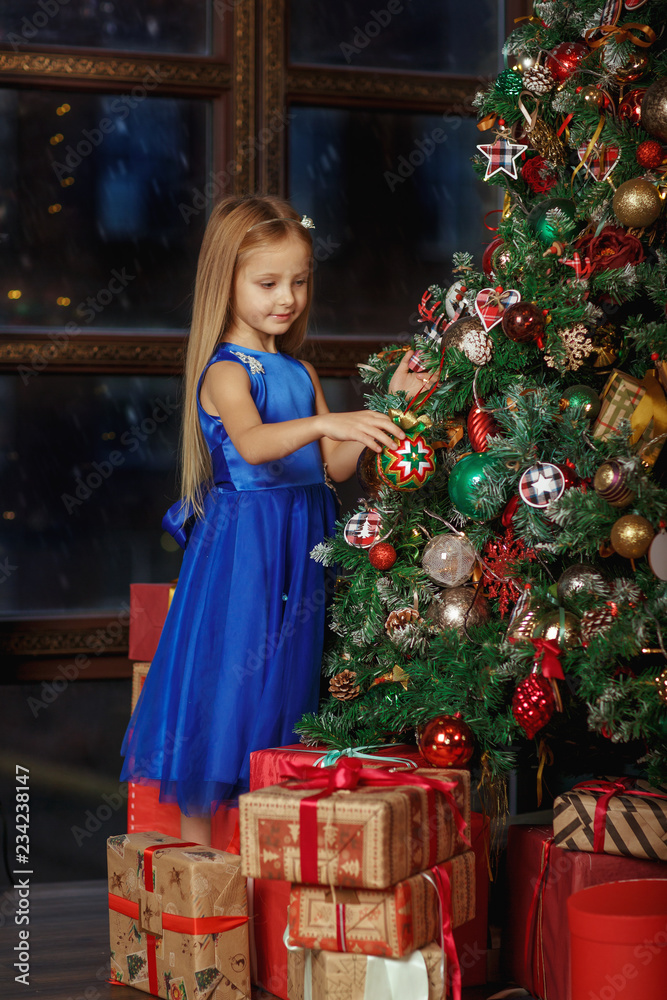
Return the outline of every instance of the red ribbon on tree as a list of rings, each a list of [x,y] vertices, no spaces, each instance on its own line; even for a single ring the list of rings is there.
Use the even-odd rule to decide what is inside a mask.
[[[560,660],[562,651],[557,643],[553,641],[540,638],[532,638],[531,641],[535,648],[535,661],[540,663],[543,676],[551,680],[552,679],[564,680],[564,674]]]
[[[596,803],[594,818],[594,837],[593,852],[598,853],[604,853],[604,846],[607,811],[610,799],[619,794],[656,798],[667,799],[667,795],[633,788],[634,778],[619,778],[614,780],[598,779],[586,780],[575,785],[572,790],[578,790],[594,792],[599,791],[603,793]]]
[[[301,800],[299,813],[300,825],[300,844],[301,882],[308,884],[318,884],[317,804],[320,799],[330,796],[339,790],[351,790],[361,787],[397,787],[414,786],[426,790],[429,817],[435,814],[435,792],[442,794],[450,807],[457,830],[463,842],[470,850],[470,844],[463,832],[467,824],[461,815],[452,794],[457,783],[402,772],[394,773],[380,769],[364,768],[358,758],[340,758],[335,767],[325,768],[287,763],[281,767],[281,775],[286,778],[299,779],[299,783],[289,786],[296,790],[321,788],[322,790]],[[429,822],[429,867],[433,867],[437,860],[437,832],[434,823]]]

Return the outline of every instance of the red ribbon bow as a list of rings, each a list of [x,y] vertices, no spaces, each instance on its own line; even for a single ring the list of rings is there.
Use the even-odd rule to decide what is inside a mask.
[[[612,797],[620,794],[644,797],[667,799],[667,795],[635,788],[632,787],[635,783],[633,778],[619,778],[614,780],[598,779],[593,779],[577,783],[571,791],[578,790],[603,793],[596,803],[594,818],[594,837],[593,852],[598,853],[604,853],[606,818],[609,802]]]
[[[542,675],[549,679],[557,679],[564,680],[564,675],[560,658],[562,651],[557,643],[553,641],[540,638],[532,638],[531,641],[535,648],[535,660],[541,662],[541,667]]]
[[[335,767],[324,768],[307,765],[297,765],[287,762],[281,767],[281,775],[286,778],[300,779],[299,783],[289,786],[296,790],[321,788],[322,790],[301,800],[300,807],[300,843],[301,883],[316,884],[320,881],[318,875],[317,824],[317,801],[341,790],[352,790],[359,787],[388,787],[415,786],[424,789],[427,795],[429,817],[435,814],[435,796],[436,790],[444,796],[450,808],[459,835],[464,844],[470,849],[470,844],[463,832],[467,824],[461,815],[452,794],[457,783],[404,772],[394,773],[382,769],[364,768],[358,758],[340,758]],[[429,868],[437,862],[437,831],[434,823],[429,822]]]

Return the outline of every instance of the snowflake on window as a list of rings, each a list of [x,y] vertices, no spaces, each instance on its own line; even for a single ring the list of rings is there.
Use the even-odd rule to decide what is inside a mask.
[[[509,604],[517,601],[521,592],[518,585],[521,581],[515,571],[516,562],[535,560],[538,555],[519,538],[515,538],[512,527],[508,527],[504,535],[489,540],[483,551],[483,572],[481,581],[490,597],[498,597],[501,619],[509,609]]]
[[[238,351],[229,352],[239,358],[244,364],[248,365],[252,374],[265,374],[265,369],[258,359]]]

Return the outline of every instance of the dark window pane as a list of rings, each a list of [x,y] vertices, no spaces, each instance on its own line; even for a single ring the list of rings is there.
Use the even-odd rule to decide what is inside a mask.
[[[175,377],[71,376],[42,373],[26,381],[17,375],[0,375],[0,560],[3,570],[0,592],[0,615],[4,617],[115,609],[129,599],[129,582],[162,582],[178,576],[181,550],[161,530],[162,515],[179,494],[175,479],[179,415],[180,383]]]
[[[207,54],[210,43],[210,5],[202,0],[181,0],[177,3],[163,0],[89,0],[4,0],[0,14],[0,42],[15,49],[23,45],[58,45],[120,49],[134,51]]]
[[[498,189],[475,179],[469,160],[481,138],[474,119],[447,116],[292,106],[290,133],[289,191],[294,207],[315,220],[316,288],[312,328],[319,333],[381,334],[390,339],[405,329],[425,288],[431,283],[443,281],[450,272],[452,253],[466,249],[481,258],[482,246],[493,237],[482,225],[485,213],[498,207]]]
[[[504,33],[504,3],[493,0],[470,0],[466,3],[425,2],[421,0],[393,0],[373,5],[363,0],[290,0],[290,58],[293,63],[318,64],[469,75],[492,74],[498,70],[498,54]]]
[[[0,232],[5,234],[0,247],[0,326],[53,326],[143,328],[184,328],[189,324],[190,296],[206,214],[206,198],[193,204],[194,191],[204,186],[209,158],[209,102],[150,97],[143,88],[132,95],[97,95],[75,92],[0,90]]]

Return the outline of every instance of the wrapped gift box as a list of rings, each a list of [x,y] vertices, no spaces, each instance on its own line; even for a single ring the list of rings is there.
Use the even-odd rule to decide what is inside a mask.
[[[153,832],[111,837],[107,842],[110,921],[111,979],[170,1000],[242,1000],[251,997],[246,892],[238,857],[194,844],[184,844],[173,838]]]
[[[137,702],[148,672],[150,666],[150,662],[135,662],[133,665],[132,686],[131,705],[131,712],[133,712]]]
[[[470,823],[470,773],[464,770],[417,769],[404,776],[393,774],[397,785],[373,784],[374,776],[388,773],[365,768],[368,784],[350,789],[341,787],[312,804],[313,838],[303,836],[304,850],[312,850],[312,868],[302,875],[300,806],[303,800],[319,791],[318,787],[302,787],[305,782],[292,780],[243,795],[239,797],[241,848],[244,874],[257,878],[275,878],[298,882],[383,889],[462,852],[468,846],[457,830],[455,812],[459,813],[468,828]],[[432,780],[455,783],[451,794],[407,782],[408,778],[424,782]],[[339,772],[356,770],[360,762],[343,758],[336,765]],[[333,781],[333,769],[322,769],[321,780],[328,770]],[[307,781],[318,780],[309,775]]]
[[[426,945],[439,937],[441,926],[437,891],[432,881],[423,872],[386,890],[344,889],[321,886],[292,885],[289,909],[289,944],[302,948],[335,951],[355,952],[383,957],[400,958]],[[450,886],[452,927],[456,927],[474,917],[475,893],[475,859],[472,851],[468,851],[439,866]]]
[[[321,951],[290,950],[288,960],[288,1000],[304,1000],[304,979],[310,977],[312,985],[311,1000],[365,1000],[369,997],[379,1000],[400,1000],[407,996],[427,996],[429,1000],[445,1000],[446,965],[440,947],[435,943],[431,943],[406,959],[384,959],[358,954]],[[423,991],[419,991],[419,985],[423,985]]]
[[[601,408],[593,426],[593,436],[605,440],[618,429],[622,420],[630,421],[632,428],[631,440],[636,451],[641,451],[643,461],[650,465],[654,464],[660,452],[663,442],[659,442],[644,451],[644,447],[653,439],[663,433],[666,407],[664,393],[654,371],[649,371],[641,381],[627,374],[615,369],[609,377],[600,395]]]
[[[652,878],[667,879],[667,865],[655,862],[608,855],[563,850],[552,843],[552,830],[550,826],[511,826],[509,830],[507,857],[508,908],[502,938],[502,960],[507,976],[542,1000],[571,1000],[569,936],[567,932],[567,898],[583,888],[608,882]]]
[[[166,584],[130,584],[130,593],[129,656],[131,660],[144,661],[151,661],[155,654],[164,622],[175,591],[175,583]]]
[[[654,788],[641,779],[620,779],[594,780],[582,782],[556,799],[554,806],[554,843],[563,849],[622,855],[656,861],[667,861],[667,790]],[[596,825],[599,830],[596,842]]]
[[[285,765],[313,765],[325,758],[329,751],[326,747],[307,748],[302,744],[295,744],[282,747],[256,751],[250,754],[250,772],[249,787],[251,791],[277,784],[284,780],[282,771]],[[428,766],[415,745],[396,744],[372,749],[368,751],[368,757],[363,759],[364,766],[373,767],[403,767],[407,769]]]

